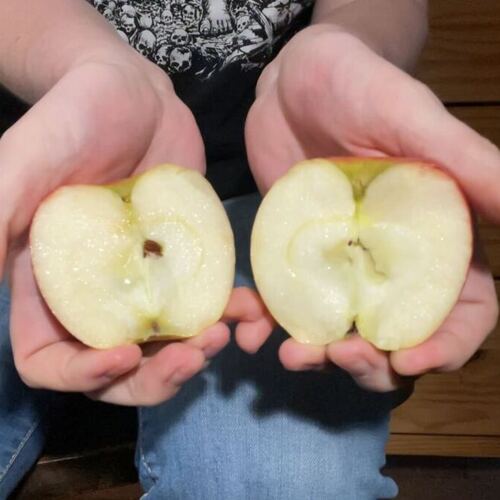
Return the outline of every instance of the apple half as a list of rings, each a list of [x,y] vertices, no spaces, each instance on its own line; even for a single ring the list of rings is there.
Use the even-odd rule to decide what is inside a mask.
[[[138,343],[152,340],[189,337],[197,334],[220,319],[226,306],[233,286],[235,262],[234,238],[230,224],[223,206],[212,187],[202,175],[194,171],[170,165],[163,165],[150,170],[139,176],[108,186],[79,185],[62,187],[49,196],[40,206],[34,217],[30,237],[33,270],[41,293],[52,312],[68,331],[86,345],[96,348],[108,348],[129,343]]]
[[[454,181],[432,165],[404,159],[369,159],[342,158],[304,161],[291,169],[267,193],[257,213],[251,239],[251,263],[257,287],[270,312],[281,326],[299,342],[320,345],[340,340],[353,330],[380,349],[390,351],[411,347],[422,342],[435,332],[454,306],[463,286],[471,259],[473,238],[470,213],[465,199]]]

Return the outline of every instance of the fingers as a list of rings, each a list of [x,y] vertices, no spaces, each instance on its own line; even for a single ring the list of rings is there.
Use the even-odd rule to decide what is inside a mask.
[[[280,359],[285,368],[293,371],[314,370],[321,370],[327,367],[331,363],[341,368],[350,374],[358,385],[365,389],[378,392],[386,392],[394,390],[404,384],[391,367],[387,355],[380,351],[358,336],[353,336],[347,339],[335,342],[327,346],[314,346],[301,344],[292,339],[288,339],[282,344],[279,354]]]
[[[37,289],[32,273],[28,249],[26,248],[13,260],[12,280],[11,334],[14,356],[17,368],[22,378],[29,386],[64,391],[88,391],[101,387],[130,370],[139,364],[141,357],[141,349],[137,346],[126,346],[106,351],[100,351],[87,348],[67,334],[51,314],[47,308]]]
[[[224,314],[224,321],[238,321],[235,334],[237,342],[241,349],[249,353],[253,353],[257,352],[272,332],[275,323],[259,296],[255,291],[245,287],[234,289],[232,296]]]
[[[141,365],[107,386],[86,394],[93,399],[116,404],[132,406],[148,406],[158,404],[171,398],[178,392],[182,384],[198,373],[205,366],[207,361],[217,354],[227,345],[230,335],[229,327],[223,323],[217,323],[197,336],[181,342],[168,343],[158,342],[143,345],[144,356]]]
[[[189,345],[201,351],[204,355],[206,359],[211,359],[226,346],[230,338],[230,332],[229,328],[226,324],[219,322],[194,337],[184,338],[179,338],[167,340],[156,339],[142,344],[143,358],[151,358],[159,352],[168,344],[179,342]]]
[[[256,321],[248,322],[242,321],[237,325],[235,335],[237,343],[242,350],[250,354],[255,354],[262,346],[269,337],[275,327],[275,323],[270,315],[267,314]]]
[[[257,320],[268,313],[264,304],[257,292],[247,287],[234,288],[224,314],[222,320],[227,322],[238,321],[245,321],[249,322]]]
[[[395,78],[398,86],[391,91],[389,87],[380,91],[386,95],[385,106],[391,101],[395,104],[384,108],[384,119],[379,123],[384,123],[387,130],[376,137],[381,150],[390,154],[420,158],[434,163],[452,175],[457,180],[474,207],[483,216],[496,223],[500,223],[500,191],[496,188],[500,183],[500,152],[496,146],[450,114],[430,90],[405,75]]]
[[[293,339],[287,339],[281,346],[279,352],[279,358],[285,368],[292,371],[317,370],[324,368],[327,362],[326,349],[324,346],[316,346],[301,344]]]
[[[22,379],[27,385],[33,388],[41,388],[67,392],[84,392],[96,390],[107,385],[140,364],[141,356],[141,351],[139,347],[134,345],[121,347],[106,351],[99,351],[88,348],[76,341],[68,340],[50,345],[32,354],[26,358],[15,356],[16,366]],[[27,332],[32,335],[37,332]]]
[[[496,146],[449,113],[440,101],[427,87],[356,42],[347,56],[335,52],[325,53],[321,65],[328,77],[329,85],[325,88],[320,82],[310,81],[303,91],[308,95],[315,94],[321,104],[313,115],[303,111],[296,116],[297,123],[303,123],[304,134],[309,133],[312,137],[307,136],[307,141],[312,144],[323,134],[326,140],[314,150],[318,156],[328,144],[333,145],[340,144],[346,150],[357,155],[386,155],[418,158],[435,164],[455,177],[476,210],[493,222],[500,223],[500,192],[497,187],[500,183],[500,152]],[[366,106],[348,106],[347,102],[366,102]],[[350,73],[338,71],[349,67]],[[290,71],[295,67],[290,64]]]
[[[396,372],[402,375],[418,375],[432,370],[437,371],[451,371],[456,370],[463,366],[477,350],[495,326],[498,315],[498,308],[494,282],[488,269],[482,264],[475,262],[469,271],[465,285],[460,298],[456,306],[435,334],[422,344],[413,348],[399,351],[391,354],[391,363]]]
[[[370,344],[356,335],[345,340],[331,344],[326,347],[300,344],[293,339],[286,340],[280,348],[279,355],[281,361],[285,368],[292,371],[321,370],[333,363],[348,372],[360,386],[366,389],[381,392],[391,391],[407,383],[400,378],[391,367],[388,355],[378,350]],[[247,289],[236,289],[225,315],[225,320],[239,318],[240,322],[236,330],[236,339],[240,348],[247,352],[252,353],[256,352],[266,340],[274,328],[275,323],[255,291]]]
[[[216,324],[198,336],[183,343],[170,343],[149,359],[143,358],[141,348],[135,345],[125,346],[103,351],[88,348],[69,335],[51,315],[37,289],[32,272],[28,249],[24,249],[14,260],[12,289],[11,332],[16,365],[23,379],[29,386],[62,391],[90,392],[94,397],[113,403],[132,405],[157,403],[174,395],[182,383],[200,370],[207,359],[213,356],[225,346],[229,339],[229,328],[223,323]]]
[[[424,85],[364,48],[356,56],[357,63],[350,68],[360,78],[350,75],[351,84],[352,100],[366,99],[370,106],[361,108],[340,106],[343,123],[339,122],[341,143],[363,154],[379,154],[418,158],[435,164],[449,173],[457,180],[476,210],[493,222],[500,223],[500,193],[497,187],[500,183],[500,152],[495,145],[449,113],[438,98]],[[345,92],[341,85],[335,85],[339,76],[331,71],[332,84],[340,92]],[[335,102],[339,103],[344,94],[337,93]]]
[[[394,390],[405,384],[397,375],[392,368],[387,354],[378,350],[373,346],[358,336],[353,336],[342,341],[330,344],[327,349],[327,356],[329,360],[350,374],[359,386],[365,389],[378,392],[386,392]]]
[[[206,359],[201,350],[188,344],[181,343],[168,344],[150,359],[146,359],[142,365],[101,390],[90,392],[86,394],[93,399],[122,405],[139,406],[149,406],[158,404],[173,397],[185,382],[203,369]]]
[[[164,96],[164,101],[162,105],[164,109],[149,147],[143,158],[138,165],[137,172],[141,171],[166,162],[194,169],[204,174],[206,169],[204,144],[194,117],[189,109],[174,93],[170,92]]]
[[[201,351],[207,360],[216,356],[227,344],[230,338],[230,331],[228,326],[221,322],[220,322],[206,330],[199,335],[185,341],[185,344],[189,345]]]

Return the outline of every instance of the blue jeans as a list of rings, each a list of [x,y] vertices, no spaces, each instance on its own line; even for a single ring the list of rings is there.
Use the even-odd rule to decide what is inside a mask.
[[[370,500],[395,497],[398,491],[394,482],[379,472],[385,461],[384,448],[388,433],[388,415],[397,398],[395,394],[373,394],[359,389],[346,374],[338,370],[331,374],[287,372],[279,363],[277,351],[285,335],[278,330],[256,356],[247,355],[232,344],[213,360],[209,368],[186,384],[176,398],[159,406],[139,409],[139,437],[136,459],[146,499],[171,500]],[[253,286],[249,261],[250,233],[259,198],[252,195],[231,200],[225,203],[234,231],[238,249],[236,285]]]
[[[257,355],[246,355],[232,343],[211,364],[205,371],[188,382],[174,399],[156,407],[139,409],[139,436],[136,459],[145,498],[152,500],[267,500],[370,500],[395,497],[397,492],[395,482],[379,473],[385,461],[384,448],[388,433],[388,414],[399,398],[394,394],[379,395],[360,390],[341,369],[328,374],[286,372],[278,361],[277,350],[285,335],[277,330]],[[43,441],[43,433],[39,424],[42,416],[39,400],[47,394],[26,390],[15,373],[7,340],[8,301],[4,290],[1,295],[0,378],[0,500],[17,483],[39,454]],[[249,244],[251,227],[259,198],[251,195],[228,201],[225,205],[233,225],[238,248],[236,285],[253,285],[249,262]]]
[[[33,391],[27,388],[21,381],[18,376],[13,362],[8,333],[9,307],[9,294],[7,288],[0,283],[0,500],[5,499],[15,487],[39,456],[43,447],[45,434],[43,425],[45,405],[50,398],[50,394],[40,391]]]

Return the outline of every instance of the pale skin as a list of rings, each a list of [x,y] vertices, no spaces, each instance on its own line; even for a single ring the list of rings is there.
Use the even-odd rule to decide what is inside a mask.
[[[25,236],[36,207],[47,194],[61,184],[80,182],[110,182],[166,160],[204,171],[203,145],[191,113],[175,95],[168,77],[127,46],[94,10],[81,0],[20,0],[0,3],[0,18],[9,20],[0,32],[0,80],[17,94],[37,105],[0,140],[0,193],[6,209],[0,215],[0,263],[4,267],[8,247],[13,288],[12,337],[15,361],[22,378],[31,386],[86,393],[95,398],[121,404],[154,404],[169,398],[227,343],[228,327],[221,322],[189,342],[168,344],[153,354],[133,345],[108,351],[92,351],[74,340],[51,318],[33,282]],[[247,150],[254,175],[263,193],[295,162],[307,157],[339,154],[415,156],[436,162],[456,177],[477,211],[500,223],[500,198],[495,189],[500,180],[500,157],[496,147],[453,118],[427,89],[397,68],[412,68],[425,35],[425,2],[416,0],[317,1],[312,26],[298,34],[266,69],[259,82],[256,101],[248,117],[246,131]],[[457,369],[474,353],[495,324],[497,312],[493,282],[488,271],[477,259],[472,267],[459,303],[444,325],[424,345],[388,356],[356,337],[318,349],[286,341],[279,352],[282,363],[291,370],[321,369],[333,362],[350,372],[361,386],[378,391],[391,390],[401,383],[399,375],[418,375],[431,370]],[[256,294],[246,289],[234,291],[224,319],[240,322],[235,336],[242,349],[254,353],[267,338],[273,325]]]
[[[53,319],[38,291],[33,278],[27,239],[27,231],[34,212],[43,198],[60,185],[71,183],[106,183],[123,178],[160,163],[169,162],[204,171],[204,149],[199,131],[189,110],[176,96],[168,77],[123,42],[105,20],[85,2],[78,0],[53,0],[47,2],[22,0],[0,3],[0,19],[8,20],[0,38],[0,73],[3,83],[35,106],[0,139],[0,195],[4,203],[0,219],[0,267],[9,274],[12,288],[11,335],[15,362],[20,375],[29,386],[56,390],[85,392],[94,399],[125,405],[152,405],[173,397],[184,382],[202,369],[208,360],[217,354],[229,340],[228,322],[237,322],[240,330],[271,328],[256,292],[245,289],[235,289],[221,321],[196,337],[184,342],[148,344],[142,349],[134,345],[103,351],[87,348],[72,337]]]
[[[365,0],[339,1],[321,0],[317,3],[312,25],[298,34],[281,52],[277,59],[267,67],[259,81],[256,100],[246,123],[246,145],[253,173],[261,190],[265,192],[290,166],[305,158],[338,155],[389,156],[421,158],[435,163],[455,177],[476,211],[493,222],[500,223],[500,154],[495,146],[450,115],[428,89],[400,69],[413,67],[426,32],[426,2],[414,0]],[[440,328],[425,342],[417,347],[390,354],[379,351],[358,336],[323,347],[306,346],[289,339],[280,348],[280,360],[290,370],[322,369],[333,363],[348,371],[361,386],[376,391],[390,391],[409,381],[406,377],[418,376],[430,371],[456,371],[468,361],[496,324],[498,313],[493,280],[477,249],[462,292],[456,306]],[[257,350],[265,337],[240,338],[240,346],[251,352]]]

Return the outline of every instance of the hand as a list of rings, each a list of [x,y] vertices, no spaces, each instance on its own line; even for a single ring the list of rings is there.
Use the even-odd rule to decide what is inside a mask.
[[[0,271],[4,266],[5,256],[9,247],[12,289],[11,334],[16,365],[24,381],[30,386],[65,391],[83,391],[100,400],[127,405],[145,405],[158,403],[173,396],[181,384],[201,369],[207,360],[224,347],[229,338],[228,325],[218,323],[193,340],[165,344],[147,345],[143,350],[135,345],[100,351],[87,348],[70,336],[51,315],[37,289],[32,273],[29,251],[25,236],[33,214],[43,198],[60,185],[79,183],[105,183],[126,177],[159,163],[170,162],[204,171],[204,150],[200,134],[190,111],[176,96],[170,81],[160,70],[135,54],[118,64],[105,61],[88,61],[71,69],[23,118],[4,134],[0,141],[0,196],[2,200],[2,212],[0,216]],[[247,290],[237,290],[229,303],[226,320],[253,320],[255,295]]]
[[[277,58],[264,72],[259,82],[256,100],[248,116],[246,127],[247,150],[254,175],[261,190],[265,191],[293,164],[306,158],[341,155],[414,157],[424,159],[437,164],[457,179],[475,209],[494,222],[500,223],[500,154],[495,146],[450,115],[435,96],[423,85],[377,55],[361,42],[347,33],[340,33],[322,24],[303,30],[286,45]],[[331,362],[350,372],[361,386],[378,391],[392,390],[404,382],[400,376],[415,376],[430,371],[446,371],[458,369],[471,357],[495,325],[498,312],[493,280],[482,260],[478,248],[458,303],[441,327],[429,340],[416,347],[389,354],[379,351],[358,336],[323,347],[304,346],[290,339],[281,346],[280,355],[282,363],[291,370],[319,369]],[[264,340],[257,337],[250,347],[255,351]]]

